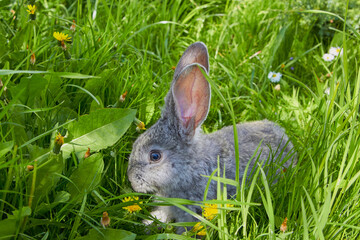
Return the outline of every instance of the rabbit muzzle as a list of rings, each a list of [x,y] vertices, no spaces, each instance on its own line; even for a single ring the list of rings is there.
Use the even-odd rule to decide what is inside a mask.
[[[156,192],[156,189],[149,184],[144,178],[141,173],[140,173],[133,168],[129,166],[127,173],[128,177],[129,180],[134,191],[142,193],[152,193]]]

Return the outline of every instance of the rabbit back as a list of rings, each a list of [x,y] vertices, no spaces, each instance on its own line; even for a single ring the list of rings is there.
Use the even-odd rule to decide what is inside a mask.
[[[265,160],[265,165],[274,165],[278,168],[276,172],[279,175],[283,169],[295,164],[296,164],[296,157],[293,151],[293,145],[285,133],[284,129],[279,126],[276,123],[266,120],[248,122],[237,124],[236,126],[238,138],[239,154],[239,163],[240,181],[241,181],[248,163],[251,160],[249,167],[248,176],[253,168],[257,159],[261,162]],[[235,174],[236,170],[235,163],[235,148],[233,126],[227,126],[220,130],[207,135],[208,141],[213,143],[218,142],[215,145],[219,146],[218,154],[220,157],[221,168],[225,163],[226,173],[226,178],[235,179]],[[235,189],[231,188],[229,195],[235,194]]]

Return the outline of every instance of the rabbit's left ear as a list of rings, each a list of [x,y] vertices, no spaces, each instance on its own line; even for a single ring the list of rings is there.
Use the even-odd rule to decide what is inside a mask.
[[[210,103],[211,93],[210,86],[207,80],[200,69],[201,67],[206,73],[206,69],[200,64],[195,63],[185,67],[179,75],[173,84],[172,89],[173,98],[175,103],[175,111],[177,115],[177,120],[181,122],[177,124],[187,136],[193,136],[197,127],[199,127],[206,118],[208,113]]]
[[[206,45],[201,42],[196,42],[188,47],[179,61],[175,70],[172,86],[172,95],[174,100],[175,110],[177,117],[175,121],[180,128],[180,131],[191,137],[194,135],[196,128],[198,128],[206,118],[208,113],[211,95],[210,85],[200,69],[202,69],[207,75],[209,72],[209,57]]]
[[[192,64],[196,63],[202,66],[207,74],[209,74],[210,68],[208,51],[206,45],[202,42],[197,42],[190,45],[183,54],[176,67],[174,74],[174,80],[176,80],[179,76],[182,71],[188,66]]]

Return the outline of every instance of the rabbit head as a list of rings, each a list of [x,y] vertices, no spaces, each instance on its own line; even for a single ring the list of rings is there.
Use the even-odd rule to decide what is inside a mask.
[[[206,118],[208,113],[211,95],[210,86],[203,73],[209,74],[209,58],[206,46],[200,41],[189,46],[182,56],[176,68],[170,90],[165,98],[165,106],[162,111],[161,118],[135,141],[132,152],[129,159],[128,174],[129,179],[134,190],[138,192],[149,193],[154,193],[164,196],[175,196],[170,192],[184,192],[197,178],[201,178],[200,174],[194,174],[197,168],[201,170],[203,164],[196,160],[197,145],[201,144],[197,140],[199,134],[200,126]]]

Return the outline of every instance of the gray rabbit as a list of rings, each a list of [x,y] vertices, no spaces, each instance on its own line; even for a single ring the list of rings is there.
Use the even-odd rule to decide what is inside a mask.
[[[235,179],[235,159],[233,126],[229,126],[210,134],[203,134],[200,127],[208,115],[211,94],[210,85],[199,68],[202,68],[208,75],[209,71],[209,58],[207,48],[203,42],[196,42],[188,47],[182,56],[176,68],[170,90],[165,99],[165,106],[158,122],[146,131],[135,141],[129,160],[128,177],[134,190],[138,192],[149,193],[164,197],[183,198],[202,202],[208,179],[200,175],[209,176],[217,167],[219,157],[222,170],[224,162],[226,169],[226,178]],[[270,156],[270,160],[278,158],[280,152],[284,156],[292,151],[293,146],[281,127],[267,120],[242,123],[237,125],[240,163],[240,181],[248,162],[262,140],[261,146],[258,152],[261,152],[260,159],[266,159]],[[166,222],[174,220],[178,222],[186,222],[197,221],[194,217],[179,208],[172,206],[160,206],[151,214],[161,221]],[[208,190],[207,199],[216,199],[216,183],[214,180]],[[228,192],[230,196],[236,195],[236,187],[228,186]],[[187,206],[193,211],[201,214],[201,208],[196,206]],[[287,161],[283,166],[288,167],[291,161]],[[249,166],[253,167],[254,161]],[[145,221],[146,224],[152,221]]]

